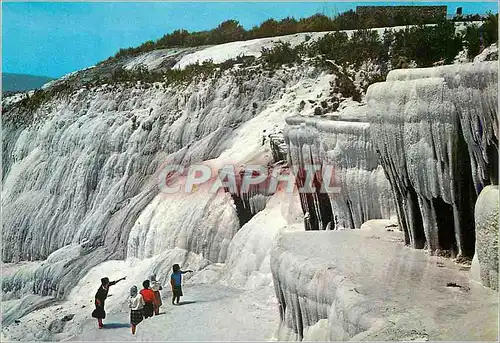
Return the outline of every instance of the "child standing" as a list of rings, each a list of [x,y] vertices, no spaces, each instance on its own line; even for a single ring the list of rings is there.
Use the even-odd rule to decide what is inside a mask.
[[[173,272],[171,276],[172,295],[172,302],[173,306],[176,299],[176,304],[179,304],[180,298],[182,295],[183,297],[182,288],[182,274],[184,274],[190,272],[192,273],[194,271],[190,270],[184,271],[180,270],[180,268],[178,264],[174,264],[173,267]]]
[[[136,331],[136,327],[143,319],[143,310],[145,303],[142,295],[138,294],[138,290],[136,286],[132,286],[130,290],[129,305],[130,310],[131,308],[130,319],[132,334],[134,335]]]
[[[150,278],[151,284],[151,289],[153,290],[154,294],[154,314],[157,315],[159,314],[159,308],[162,304],[161,295],[159,291],[163,289],[162,288],[161,284],[156,280],[156,275],[152,275]]]
[[[92,313],[92,317],[96,318],[98,321],[98,327],[101,329],[105,325],[101,322],[107,316],[104,309],[105,301],[108,296],[109,287],[121,281],[126,279],[126,276],[116,281],[109,281],[109,278],[105,277],[101,279],[101,285],[98,289],[95,295],[95,309]]]
[[[140,292],[143,298],[145,303],[143,309],[144,318],[148,318],[153,316],[154,304],[153,306],[154,300],[154,293],[150,288],[150,281],[146,279],[143,283],[143,287],[144,287]]]

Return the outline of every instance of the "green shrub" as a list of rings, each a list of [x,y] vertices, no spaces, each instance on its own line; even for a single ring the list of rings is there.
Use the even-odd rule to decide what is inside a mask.
[[[445,64],[452,63],[458,52],[462,50],[463,45],[461,36],[455,32],[455,27],[454,23],[448,20],[441,20],[436,26],[421,26],[409,27],[400,31],[394,32],[394,37],[393,44],[391,48],[391,61],[393,66],[399,66],[402,60],[412,60],[416,62],[418,67],[429,67],[439,61],[443,60]]]
[[[324,58],[337,61],[339,63],[343,63],[348,60],[349,42],[349,38],[345,32],[335,32],[327,34],[311,44],[308,49],[308,53],[309,57],[314,57],[321,54]]]
[[[336,87],[338,87],[338,92],[345,98],[351,98],[356,101],[360,101],[361,99],[361,94],[357,88],[356,87],[354,83],[346,74],[342,72],[337,72],[339,73],[336,73],[337,78],[336,83]]]
[[[359,65],[364,61],[370,60],[382,62],[388,60],[388,50],[381,40],[377,32],[369,30],[363,29],[354,32],[350,40],[349,49],[349,59],[357,65]]]
[[[480,31],[483,41],[484,46],[488,46],[496,42],[498,42],[498,14],[494,15],[490,13],[489,13],[486,19],[482,25]]]
[[[467,58],[472,59],[476,56],[486,47],[498,41],[498,15],[489,14],[484,21],[480,27],[475,24],[468,25],[464,33],[463,39],[465,47],[467,48]]]
[[[309,46],[309,57],[320,55],[327,59],[336,61],[339,64],[347,64],[354,63],[357,67],[364,62],[370,60],[378,62],[388,61],[388,46],[384,45],[376,31],[366,30],[356,30],[350,39],[345,32],[335,32],[327,34]]]
[[[222,23],[215,29],[211,31],[210,38],[210,44],[220,44],[235,41],[241,40],[245,39],[245,32],[244,28],[240,25],[238,21],[234,20],[227,20]]]
[[[301,61],[300,53],[301,47],[292,48],[290,43],[279,42],[270,49],[263,47],[261,53],[261,58],[265,66],[274,69],[284,64],[291,65],[300,61]]]
[[[466,28],[466,30],[464,34],[464,44],[467,49],[467,56],[469,59],[473,59],[474,57],[480,53],[481,47],[481,41],[480,37],[479,28],[477,25],[471,25]]]

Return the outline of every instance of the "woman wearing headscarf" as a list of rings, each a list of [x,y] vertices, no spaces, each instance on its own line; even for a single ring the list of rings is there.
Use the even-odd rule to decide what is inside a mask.
[[[154,314],[157,315],[159,314],[159,308],[162,304],[161,295],[159,291],[163,289],[162,288],[161,284],[156,280],[156,275],[152,275],[150,278],[151,285],[151,289],[154,293],[154,303],[153,301],[154,309]]]
[[[109,281],[109,278],[105,277],[101,279],[101,285],[97,291],[95,295],[95,309],[92,313],[92,317],[96,318],[98,321],[98,327],[103,329],[102,319],[105,319],[106,314],[104,308],[105,301],[108,296],[109,287],[121,281],[127,279],[124,277],[116,281]]]
[[[136,331],[136,327],[143,319],[143,310],[145,303],[142,295],[138,293],[137,287],[135,285],[130,288],[129,307],[131,310],[130,316],[130,320],[132,333],[134,335]]]

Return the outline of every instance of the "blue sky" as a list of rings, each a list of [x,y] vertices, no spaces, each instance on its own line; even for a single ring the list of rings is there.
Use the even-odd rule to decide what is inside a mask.
[[[57,77],[95,64],[114,54],[121,48],[139,45],[148,40],[154,40],[176,29],[182,28],[192,31],[204,30],[213,28],[226,19],[236,19],[246,28],[250,28],[270,18],[280,19],[289,16],[297,18],[306,17],[316,13],[323,13],[330,16],[352,9],[357,5],[376,4],[365,2],[243,2],[133,2],[94,2],[82,3],[2,2],[2,68],[4,72],[21,73]],[[425,4],[448,5],[448,13],[453,13],[458,6],[463,7],[464,14],[493,12],[498,13],[498,2],[426,2]],[[392,5],[401,3],[377,2],[381,5]],[[414,4],[421,4],[415,0]]]

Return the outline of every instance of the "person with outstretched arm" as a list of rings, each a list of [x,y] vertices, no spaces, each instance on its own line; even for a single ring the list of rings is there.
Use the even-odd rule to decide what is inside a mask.
[[[101,285],[97,291],[95,295],[95,309],[92,313],[92,317],[96,318],[98,321],[98,326],[100,329],[104,326],[101,320],[105,319],[106,315],[104,308],[105,301],[108,296],[109,287],[114,285],[121,281],[126,279],[126,276],[118,280],[109,282],[109,278],[105,277],[101,279]]]
[[[172,304],[175,305],[174,301],[176,301],[176,304],[179,304],[180,298],[182,295],[183,297],[182,288],[182,274],[188,273],[188,272],[192,273],[194,271],[190,270],[184,271],[180,270],[180,266],[178,264],[174,264],[173,267],[173,272],[171,276],[171,280],[170,280],[172,288]]]

